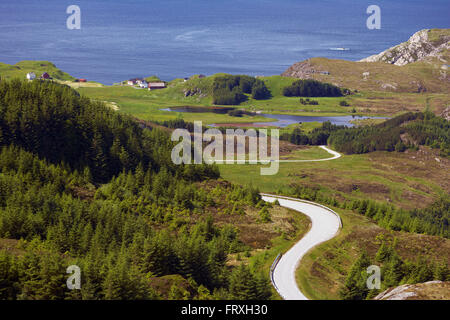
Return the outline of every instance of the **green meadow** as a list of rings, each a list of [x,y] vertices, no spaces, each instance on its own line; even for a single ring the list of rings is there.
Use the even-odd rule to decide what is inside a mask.
[[[400,207],[409,208],[422,207],[431,202],[435,199],[446,194],[443,184],[442,177],[439,173],[439,168],[431,163],[429,175],[422,174],[421,170],[414,170],[414,160],[402,154],[383,152],[374,152],[375,156],[370,154],[354,155],[344,155],[340,158],[328,161],[316,162],[286,163],[280,163],[279,172],[273,176],[264,176],[260,174],[260,165],[251,165],[223,164],[219,165],[220,171],[223,178],[234,183],[257,186],[261,192],[284,194],[289,195],[292,190],[291,186],[297,184],[317,190],[328,197],[333,196],[339,199],[353,200],[358,199],[371,199],[382,202],[388,201]],[[320,148],[314,147],[310,149],[295,151],[287,158],[300,160],[328,158],[332,156]],[[411,165],[411,170],[406,172],[400,168],[403,164],[406,166]],[[399,165],[399,169],[394,167]]]

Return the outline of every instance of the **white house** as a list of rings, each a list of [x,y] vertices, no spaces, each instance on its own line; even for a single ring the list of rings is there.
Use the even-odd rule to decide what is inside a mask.
[[[26,76],[28,80],[33,80],[37,77],[36,76],[34,72],[28,72]]]
[[[140,80],[139,86],[142,88],[148,88],[148,82],[147,84],[146,80],[142,80],[141,82]]]

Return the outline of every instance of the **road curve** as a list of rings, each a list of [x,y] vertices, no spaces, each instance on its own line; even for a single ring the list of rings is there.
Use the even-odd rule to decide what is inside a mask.
[[[319,204],[303,200],[266,194],[261,194],[263,200],[269,202],[274,202],[278,200],[281,206],[298,211],[308,216],[311,220],[312,224],[311,228],[307,234],[281,257],[278,262],[274,265],[272,277],[273,284],[280,295],[286,300],[309,300],[299,289],[296,281],[295,272],[303,256],[312,248],[335,237],[342,225],[339,215],[332,210]]]
[[[289,163],[308,162],[315,162],[328,161],[336,159],[341,157],[342,155],[339,153],[335,151],[330,149],[327,146],[323,145],[322,146],[318,146],[329,153],[333,155],[333,157],[322,159],[304,160],[278,160],[278,162]]]

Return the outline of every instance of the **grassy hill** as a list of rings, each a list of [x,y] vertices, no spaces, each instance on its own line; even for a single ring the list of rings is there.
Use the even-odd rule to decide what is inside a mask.
[[[17,78],[25,79],[28,72],[34,72],[38,78],[42,73],[47,72],[54,79],[64,81],[71,81],[75,80],[75,78],[59,69],[52,63],[48,61],[34,61],[27,60],[18,62],[14,65],[4,64],[6,63],[0,63],[0,77],[4,79],[8,79]]]
[[[402,66],[398,66],[382,62],[355,62],[351,61],[322,58],[313,58],[295,64],[286,71],[282,75],[287,77],[312,79],[332,83],[341,87],[345,87],[354,90],[369,91],[405,92],[412,93],[431,92],[435,93],[444,92],[449,92],[450,83],[450,79],[447,75],[442,73],[443,70],[437,65],[422,61]],[[330,74],[323,74],[319,71],[325,71]]]
[[[450,29],[431,29],[417,32],[407,41],[376,55],[369,57],[358,62],[321,58],[314,58],[294,64],[281,75],[288,77],[312,79],[332,83],[340,86],[363,91],[379,91],[421,93],[421,92],[448,93],[450,88],[450,78],[446,73],[448,62],[450,58],[449,42],[450,36]]]

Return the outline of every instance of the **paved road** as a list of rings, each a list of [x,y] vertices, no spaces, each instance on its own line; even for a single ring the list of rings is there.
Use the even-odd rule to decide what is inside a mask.
[[[277,160],[280,162],[285,163],[289,163],[308,162],[313,162],[328,161],[336,159],[341,157],[342,155],[339,153],[335,151],[330,149],[326,146],[323,145],[319,147],[321,148],[329,153],[333,155],[333,157],[322,159],[304,160]]]
[[[301,212],[306,215],[311,219],[312,225],[310,231],[288,251],[283,255],[275,267],[273,273],[273,282],[275,287],[281,296],[286,300],[308,300],[304,294],[300,290],[297,285],[295,277],[295,272],[303,256],[312,248],[323,242],[332,239],[338,232],[341,226],[341,220],[339,216],[330,209],[314,203],[297,199],[262,194],[263,201],[273,202],[277,199],[281,206]]]

